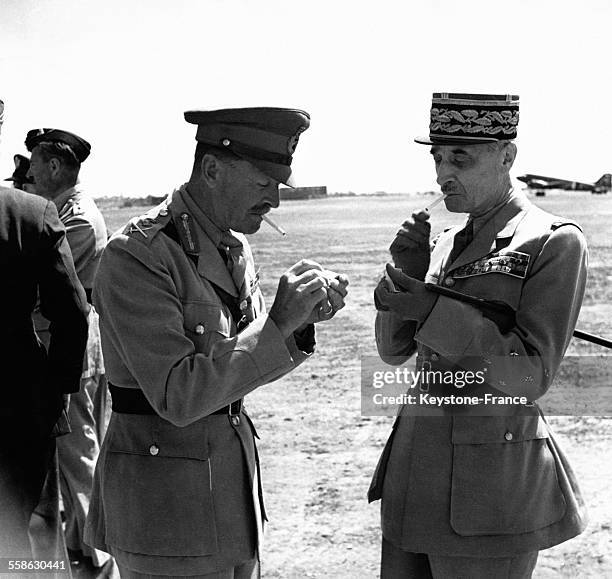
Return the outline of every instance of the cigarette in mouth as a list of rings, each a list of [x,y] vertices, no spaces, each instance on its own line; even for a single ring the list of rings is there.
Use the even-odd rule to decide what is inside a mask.
[[[424,211],[429,212],[445,199],[448,195],[447,194],[443,194],[436,199],[428,206],[424,209]]]
[[[288,233],[279,226],[266,214],[265,213],[262,217],[263,220],[267,223],[280,234],[284,236],[288,235],[286,234]]]

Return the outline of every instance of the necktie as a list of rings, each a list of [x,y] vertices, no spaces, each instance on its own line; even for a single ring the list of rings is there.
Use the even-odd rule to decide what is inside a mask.
[[[469,220],[465,227],[455,234],[453,247],[450,253],[448,263],[453,263],[456,259],[471,242],[474,236],[474,227],[473,220]]]
[[[240,240],[229,231],[223,233],[220,244],[227,253],[228,258],[227,262],[227,266],[236,287],[239,293],[239,298],[241,302],[246,298],[246,285],[245,281],[246,265],[246,259],[243,254],[243,246]]]

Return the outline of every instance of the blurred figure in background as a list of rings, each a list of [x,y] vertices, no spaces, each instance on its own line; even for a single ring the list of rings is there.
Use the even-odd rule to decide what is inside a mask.
[[[14,558],[34,556],[27,531],[31,516],[39,500],[45,478],[53,463],[56,445],[54,428],[63,410],[68,406],[70,394],[78,391],[87,337],[87,305],[85,295],[76,275],[64,228],[52,203],[20,191],[1,187],[0,192],[0,264],[3,274],[0,295],[2,326],[0,333],[0,364],[2,368],[0,418],[0,556]],[[50,321],[47,351],[36,335],[31,318],[38,298],[42,314]]]
[[[42,560],[62,560],[69,561],[64,535],[60,511],[60,491],[59,468],[57,452],[54,452],[45,480],[39,501],[31,517],[29,531],[33,557]],[[11,177],[4,180],[13,182],[13,187],[30,193],[35,193],[32,178],[28,176],[30,164],[29,158],[21,154],[16,154],[14,157],[15,169]],[[61,414],[53,429],[53,436],[58,437],[71,433],[66,408]],[[35,311],[35,317],[40,317],[39,311]]]
[[[99,334],[97,312],[90,306],[88,348],[84,362],[79,393],[74,395],[68,414],[72,430],[71,434],[58,440],[61,490],[66,518],[65,536],[70,558],[75,568],[83,572],[88,568],[95,577],[110,558],[107,554],[90,548],[81,541],[88,509],[94,470],[104,429],[106,386]],[[107,232],[103,217],[92,198],[85,193],[79,183],[80,164],[90,155],[90,143],[70,132],[56,129],[35,129],[28,132],[25,145],[32,154],[28,175],[32,180],[36,194],[53,201],[57,208],[60,219],[66,228],[66,234],[79,279],[90,303],[94,276],[107,238]],[[38,316],[36,328],[44,342],[47,336],[47,322]]]

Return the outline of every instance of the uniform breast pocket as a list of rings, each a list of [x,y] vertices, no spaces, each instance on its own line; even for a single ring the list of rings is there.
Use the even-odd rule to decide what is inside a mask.
[[[230,337],[231,333],[231,326],[230,315],[226,311],[225,307],[221,305],[208,302],[201,302],[194,301],[190,302],[183,302],[183,322],[186,335],[195,345],[196,351],[207,354],[210,350],[215,342]]]
[[[498,417],[455,417],[453,428],[453,456],[451,490],[451,525],[457,534],[465,536],[518,534],[531,532],[548,526],[560,520],[565,514],[566,502],[557,477],[555,459],[549,447],[550,441],[548,432],[538,416],[506,418]]]

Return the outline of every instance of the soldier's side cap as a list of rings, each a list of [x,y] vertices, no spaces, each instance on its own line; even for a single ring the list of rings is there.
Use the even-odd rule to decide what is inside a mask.
[[[303,110],[267,107],[256,107],[252,108],[224,109],[212,111],[194,110],[184,112],[185,121],[198,125],[196,140],[229,151],[252,164],[267,175],[280,182],[292,186],[291,173],[292,159],[301,134],[310,126],[310,115]]]
[[[26,149],[31,152],[35,146],[42,142],[60,142],[69,146],[72,150],[77,158],[81,163],[86,160],[90,153],[91,149],[91,145],[84,139],[73,133],[67,131],[51,128],[41,128],[28,131],[25,142]]]
[[[465,145],[491,143],[502,140],[511,140],[516,138],[519,118],[519,95],[502,95],[461,93],[433,93],[430,124],[428,137],[416,137],[415,142],[428,145],[451,145],[460,144]]]

